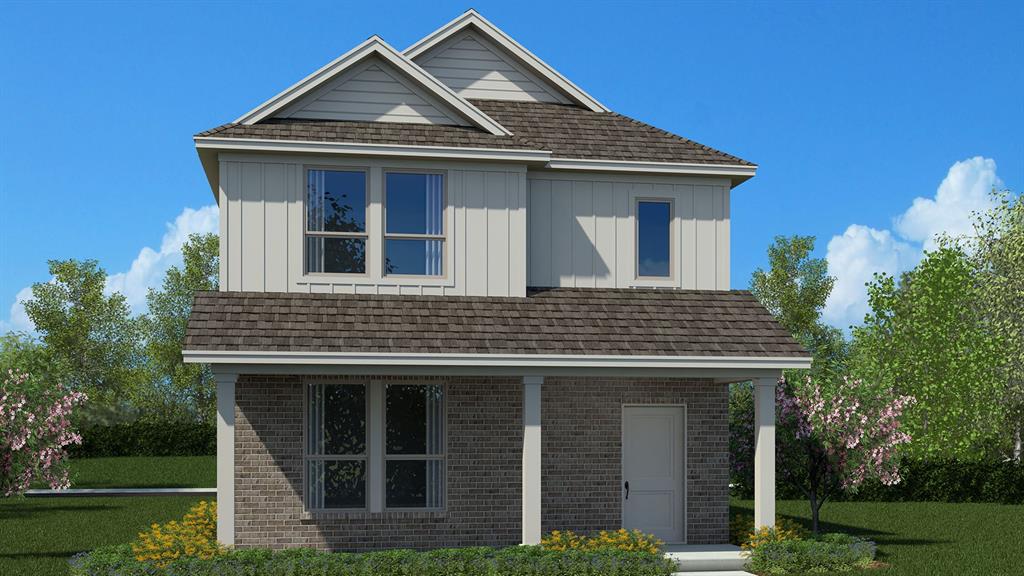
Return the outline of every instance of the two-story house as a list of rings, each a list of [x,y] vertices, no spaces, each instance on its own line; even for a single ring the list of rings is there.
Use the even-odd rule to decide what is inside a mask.
[[[756,521],[768,525],[774,520],[774,387],[783,369],[809,367],[808,355],[747,292],[729,290],[731,191],[756,173],[754,164],[611,111],[472,9],[400,52],[375,35],[233,122],[199,134],[194,141],[220,209],[221,292],[196,295],[184,352],[186,361],[211,364],[217,376],[219,539],[234,546],[312,546],[339,550],[536,543],[545,531],[637,528],[676,543],[726,543],[728,536],[728,383],[753,379],[757,393]]]

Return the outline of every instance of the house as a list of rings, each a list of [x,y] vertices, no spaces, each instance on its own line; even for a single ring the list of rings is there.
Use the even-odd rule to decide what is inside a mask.
[[[340,550],[537,543],[546,531],[637,528],[673,543],[712,544],[728,542],[728,383],[754,380],[757,406],[756,522],[771,525],[774,517],[774,387],[782,370],[809,367],[809,356],[747,292],[729,290],[731,190],[756,174],[752,163],[613,112],[472,9],[400,52],[375,35],[229,124],[196,135],[195,146],[220,208],[220,292],[196,295],[183,354],[187,362],[211,364],[217,380],[219,539],[234,546],[310,546]]]

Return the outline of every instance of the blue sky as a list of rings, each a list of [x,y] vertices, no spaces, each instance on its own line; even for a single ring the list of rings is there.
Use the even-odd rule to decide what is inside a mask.
[[[1019,191],[1024,187],[1024,35],[1024,3],[634,3],[474,2],[471,6],[612,109],[759,163],[759,175],[733,192],[732,287],[745,288],[775,234],[813,234],[841,282],[827,318],[842,326],[862,315],[861,282],[875,270],[897,271],[913,265],[934,231],[963,229],[968,211],[984,205],[984,191],[993,184]],[[110,287],[125,291],[138,310],[145,291],[177,257],[181,238],[187,231],[210,229],[216,221],[211,195],[190,140],[194,133],[231,120],[376,32],[400,50],[465,10],[466,3],[438,2],[341,4],[251,3],[92,3],[6,3],[0,9],[0,101],[5,111],[0,143],[0,329],[25,327],[13,302],[33,282],[48,280],[47,258],[97,258],[111,275]]]

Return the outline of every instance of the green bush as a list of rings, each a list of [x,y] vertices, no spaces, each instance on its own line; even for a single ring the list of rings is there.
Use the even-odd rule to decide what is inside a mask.
[[[232,550],[221,556],[206,560],[191,558],[176,560],[161,568],[135,559],[128,545],[101,548],[72,558],[72,576],[417,576],[667,576],[675,570],[672,562],[657,554],[608,550],[592,551],[547,551],[538,546],[518,546],[500,549],[483,548],[442,549],[425,552],[401,550],[360,553],[333,553],[301,548],[276,551],[261,549]]]
[[[189,456],[212,455],[216,453],[216,423],[202,423],[190,420],[145,418],[138,420],[110,425],[86,426],[80,429],[83,440],[82,445],[73,447],[70,451],[71,458],[131,456]]]
[[[826,534],[815,540],[788,540],[768,542],[759,545],[751,551],[748,569],[759,574],[777,576],[799,574],[831,574],[867,568],[874,559],[876,548],[873,542],[843,534]]]
[[[1024,464],[1007,461],[992,461],[988,460],[966,461],[947,459],[926,461],[906,459],[901,464],[900,470],[902,481],[894,486],[884,486],[878,480],[865,482],[856,492],[836,494],[832,499],[836,501],[938,502],[959,503],[965,502],[984,503],[1024,504]],[[778,499],[800,500],[806,497],[781,480],[777,483],[776,494]],[[734,496],[747,499],[752,498],[752,488],[744,485],[734,484],[733,491]]]

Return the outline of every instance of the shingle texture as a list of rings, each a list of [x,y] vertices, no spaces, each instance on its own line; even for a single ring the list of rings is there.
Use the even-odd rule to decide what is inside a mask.
[[[513,136],[496,136],[475,128],[452,126],[371,122],[271,119],[253,125],[227,124],[199,133],[196,137],[211,137],[405,145],[536,150],[549,151],[555,158],[737,165],[751,166],[749,162],[614,112],[600,113],[570,105],[530,102],[471,100],[473,104],[511,131]]]
[[[748,292],[635,289],[553,289],[532,290],[526,298],[223,292],[199,292],[195,297],[184,348],[188,350],[510,354],[799,357],[808,355]]]

